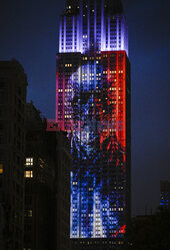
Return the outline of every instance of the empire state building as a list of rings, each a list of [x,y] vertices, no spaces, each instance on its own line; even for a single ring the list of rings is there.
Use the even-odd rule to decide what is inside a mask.
[[[101,240],[103,244],[107,245],[106,249],[114,248],[118,245],[123,245],[127,226],[130,216],[130,179],[131,157],[130,112],[131,108],[130,99],[130,65],[128,57],[128,32],[121,1],[117,0],[67,0],[66,10],[61,17],[60,21],[59,42],[59,53],[57,53],[56,88],[56,121],[62,130],[67,131],[71,142],[72,148],[73,164],[71,170],[71,195],[70,218],[70,237],[79,244],[76,249],[80,249],[80,244],[85,244],[87,249],[93,241],[97,244]],[[100,249],[100,245],[96,249]]]

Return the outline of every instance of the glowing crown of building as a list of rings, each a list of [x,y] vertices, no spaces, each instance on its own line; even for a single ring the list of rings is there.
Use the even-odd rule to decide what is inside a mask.
[[[126,24],[125,19],[122,12],[123,12],[122,6],[120,1],[99,0],[85,1],[80,0],[74,1],[67,0],[67,8],[66,12],[62,16],[60,22],[60,28],[59,51],[61,53],[76,52],[80,52],[84,54],[90,51],[116,51],[125,50],[128,56],[128,33]]]

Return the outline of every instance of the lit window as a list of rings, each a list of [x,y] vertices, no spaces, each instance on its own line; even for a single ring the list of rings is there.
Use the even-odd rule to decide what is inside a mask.
[[[33,158],[26,158],[26,166],[33,166]]]
[[[28,217],[32,217],[32,210],[28,210]]]
[[[3,164],[0,164],[0,174],[3,174]]]
[[[25,178],[33,178],[33,171],[25,171]]]
[[[24,216],[27,217],[32,217],[32,210],[24,210]]]

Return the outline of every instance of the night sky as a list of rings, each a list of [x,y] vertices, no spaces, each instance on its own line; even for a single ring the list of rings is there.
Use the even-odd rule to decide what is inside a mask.
[[[170,17],[169,13],[170,5],[170,1],[166,0],[123,0],[124,6],[124,10],[129,29],[129,57],[131,62],[132,94],[132,214],[150,213],[152,208],[154,212],[159,203],[160,191],[160,180],[170,180],[170,147],[168,144],[170,137],[168,131],[169,119],[168,114],[170,101],[170,97],[168,85],[170,81],[170,63],[168,55],[170,56]],[[50,119],[55,119],[55,71],[56,60],[55,55],[58,50],[58,32],[59,16],[64,9],[65,4],[64,1],[54,0],[46,1],[48,0],[7,0],[0,4],[0,60],[9,60],[14,57],[22,64],[28,77],[28,101],[33,100],[34,104],[42,113],[46,117]]]

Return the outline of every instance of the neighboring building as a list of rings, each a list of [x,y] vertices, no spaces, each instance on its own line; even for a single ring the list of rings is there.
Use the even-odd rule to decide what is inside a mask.
[[[25,160],[25,110],[27,86],[27,77],[21,64],[15,60],[9,61],[0,61],[0,225],[0,240],[3,244],[0,249],[16,250],[23,249],[23,230],[24,222],[23,220],[24,210],[23,206],[24,202],[24,168],[23,168]]]
[[[27,132],[26,137],[27,141],[26,146],[25,182],[25,221],[24,225],[25,229],[24,240],[24,250],[28,250],[29,249],[34,250],[59,249],[64,250],[69,249],[69,231],[70,197],[69,187],[70,185],[70,177],[69,179],[71,158],[70,153],[70,146],[67,139],[62,132],[57,133],[53,132],[46,132],[46,121],[40,117],[40,113],[34,106],[32,102],[27,104]]]
[[[24,250],[38,250],[53,249],[52,235],[54,230],[53,220],[54,212],[54,201],[55,197],[54,193],[55,165],[53,160],[48,153],[46,133],[45,126],[45,121],[40,117],[40,113],[34,106],[32,102],[26,105],[26,112],[27,117],[26,122],[26,152],[25,175],[25,193],[24,216]]]
[[[71,171],[71,214],[70,237],[73,238],[73,250],[84,248],[108,249],[124,244],[124,239],[125,231],[129,221],[130,215],[130,176],[131,156],[130,113],[131,109],[130,98],[130,64],[128,58],[128,35],[121,1],[97,0],[88,1],[76,0],[68,0],[66,12],[61,16],[60,26],[59,52],[57,56],[56,89],[56,121],[61,129],[68,132],[68,136],[71,140],[72,146],[73,163]]]
[[[169,249],[170,243],[170,236],[169,238],[170,230],[170,226],[169,222],[170,214],[170,210],[168,209],[163,209],[159,207],[156,212],[156,213],[148,215],[139,215],[131,219],[131,225],[128,229],[127,235],[128,237],[128,241],[126,245],[125,250],[135,249],[155,249],[153,250],[159,249],[163,250],[164,249]]]
[[[160,181],[160,206],[167,207],[165,208],[170,208],[170,182],[168,181]]]
[[[55,146],[56,152],[56,162],[57,170],[55,182],[56,194],[56,217],[55,223],[56,227],[55,231],[56,247],[57,250],[70,250],[70,169],[72,162],[72,158],[70,152],[71,146],[69,141],[65,133],[61,132],[57,132],[56,135],[56,148]],[[51,137],[53,133],[54,132],[52,132]],[[55,136],[55,131],[54,134]]]

